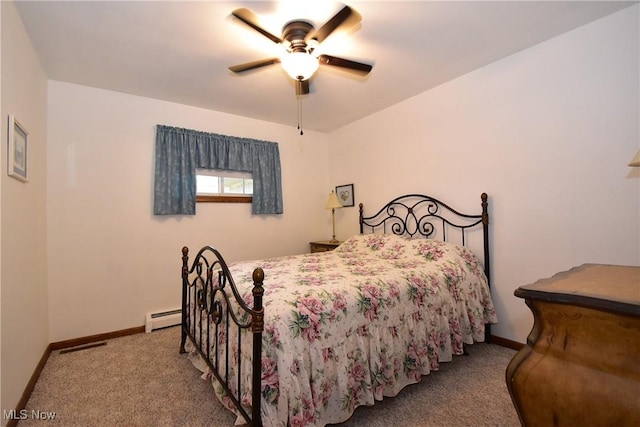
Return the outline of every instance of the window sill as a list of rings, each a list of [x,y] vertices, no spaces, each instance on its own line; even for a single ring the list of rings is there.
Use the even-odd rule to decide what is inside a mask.
[[[252,196],[218,196],[200,195],[196,195],[196,202],[211,203],[252,203]]]

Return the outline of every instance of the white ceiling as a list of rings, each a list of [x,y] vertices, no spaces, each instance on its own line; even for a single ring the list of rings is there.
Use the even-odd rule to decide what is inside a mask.
[[[294,0],[277,2],[261,1],[115,1],[107,2],[85,1],[17,1],[16,6],[50,79],[170,101],[295,126],[297,122],[297,102],[293,83],[277,64],[236,76],[228,70],[228,66],[274,56],[277,45],[231,16],[233,9],[247,7],[260,17],[262,26],[273,34],[280,35],[283,24],[294,19],[304,19],[319,27],[341,9],[343,2]],[[373,64],[373,70],[365,79],[323,65],[311,81],[311,93],[302,97],[303,128],[328,132],[516,52],[637,3],[630,1],[344,1],[362,15],[361,24],[347,33],[337,31],[320,46],[324,53]]]

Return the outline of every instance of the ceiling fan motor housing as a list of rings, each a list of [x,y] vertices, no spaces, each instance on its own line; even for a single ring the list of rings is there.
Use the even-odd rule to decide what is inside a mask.
[[[313,25],[305,21],[296,20],[288,23],[283,27],[283,39],[289,42],[288,52],[309,52],[307,44],[305,40],[306,36],[314,29]]]

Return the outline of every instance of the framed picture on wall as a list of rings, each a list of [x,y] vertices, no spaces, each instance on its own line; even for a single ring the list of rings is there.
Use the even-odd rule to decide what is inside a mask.
[[[24,127],[17,121],[13,115],[9,115],[8,124],[7,160],[7,169],[8,175],[23,182],[27,182],[28,148],[28,133]]]
[[[354,206],[354,186],[355,185],[351,184],[346,185],[336,186],[336,194],[339,200],[343,207],[349,207]]]

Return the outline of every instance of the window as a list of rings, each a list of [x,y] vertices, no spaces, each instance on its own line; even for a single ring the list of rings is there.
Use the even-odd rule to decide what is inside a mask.
[[[239,203],[251,203],[253,191],[253,180],[250,173],[215,170],[199,170],[196,171],[196,202],[216,202]]]
[[[281,167],[278,143],[223,135],[161,125],[157,124],[155,158],[153,215],[196,215],[196,180],[197,170],[211,170],[242,171],[252,175],[244,177],[253,179],[253,195],[202,196],[219,201],[220,196],[228,199],[235,197],[231,202],[238,201],[251,200],[251,215],[283,214]]]

